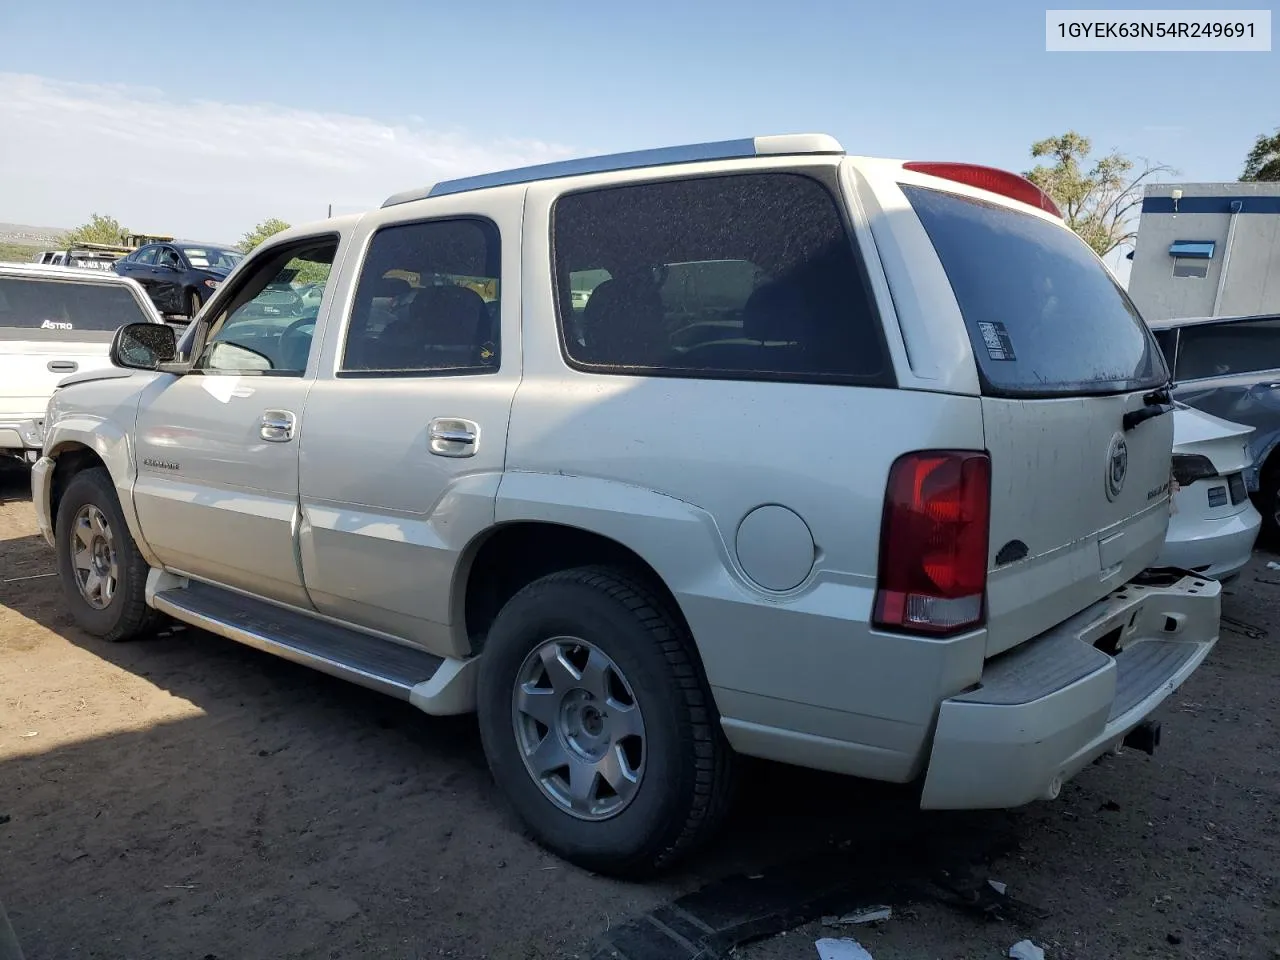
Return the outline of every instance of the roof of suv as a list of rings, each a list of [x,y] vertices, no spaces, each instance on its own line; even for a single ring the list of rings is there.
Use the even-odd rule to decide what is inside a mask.
[[[824,134],[793,134],[768,136],[674,146],[565,160],[439,182],[430,187],[407,190],[390,196],[381,206],[386,207],[433,197],[499,186],[594,173],[676,164],[771,155],[802,154],[844,155],[845,150],[835,137]]]
[[[26,263],[10,263],[0,262],[0,274],[11,276],[21,276],[64,280],[71,279],[88,282],[95,282],[130,286],[133,282],[113,272],[102,270],[86,269],[50,264]]]

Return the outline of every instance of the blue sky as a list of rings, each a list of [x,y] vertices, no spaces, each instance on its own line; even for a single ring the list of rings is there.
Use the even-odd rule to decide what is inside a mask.
[[[447,4],[393,0],[84,5],[0,0],[0,220],[69,226],[102,209],[140,229],[167,229],[214,239],[234,239],[263,216],[303,219],[378,203],[386,194],[443,176],[562,156],[766,133],[818,131],[835,134],[851,152],[919,159],[964,159],[1022,171],[1032,140],[1074,128],[1104,147],[1171,163],[1186,180],[1235,179],[1255,135],[1280,126],[1280,54],[1051,54],[1044,51],[1044,7],[1025,3],[866,4],[803,0],[761,6],[715,0],[618,4],[480,2]],[[99,161],[92,178],[82,174],[86,156]]]

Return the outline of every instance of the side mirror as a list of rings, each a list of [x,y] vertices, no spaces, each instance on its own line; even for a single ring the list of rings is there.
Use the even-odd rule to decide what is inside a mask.
[[[124,325],[117,330],[110,349],[110,359],[115,366],[128,369],[156,370],[160,364],[173,361],[177,355],[175,330],[167,324],[137,322]]]

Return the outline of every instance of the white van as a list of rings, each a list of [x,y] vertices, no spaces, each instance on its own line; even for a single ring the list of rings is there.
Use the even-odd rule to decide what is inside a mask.
[[[138,284],[109,272],[71,269],[59,266],[0,264],[0,455],[36,462],[42,443],[45,406],[59,382],[74,374],[111,367],[108,350],[115,331],[124,324],[139,322],[164,323]]]

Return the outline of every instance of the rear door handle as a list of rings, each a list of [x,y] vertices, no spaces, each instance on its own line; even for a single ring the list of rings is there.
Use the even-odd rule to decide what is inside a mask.
[[[59,360],[54,360],[47,363],[47,369],[52,372],[67,373],[72,373],[78,370],[78,363],[73,361]]]
[[[260,437],[264,440],[270,442],[287,442],[292,440],[295,432],[296,418],[292,412],[285,410],[269,410],[263,413],[260,423]]]
[[[452,418],[436,418],[431,421],[428,429],[429,449],[433,455],[455,458],[475,456],[479,442],[479,426],[471,420]]]

